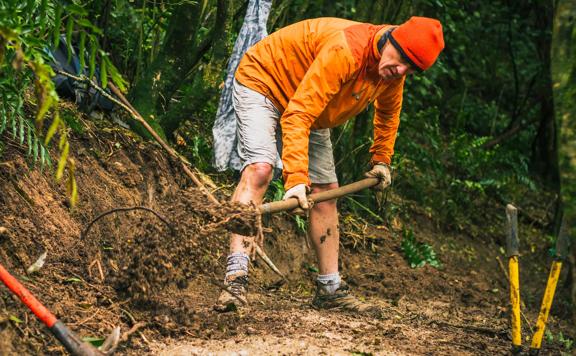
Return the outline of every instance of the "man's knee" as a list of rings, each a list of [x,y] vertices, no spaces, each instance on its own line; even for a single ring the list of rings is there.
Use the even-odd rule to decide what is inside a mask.
[[[269,163],[257,162],[258,163],[249,164],[244,170],[242,174],[243,179],[247,179],[250,185],[258,187],[263,187],[267,186],[270,182],[272,177],[273,167]]]
[[[323,192],[335,189],[339,187],[338,183],[327,183],[325,184],[312,184],[311,189],[312,194],[317,193]],[[334,209],[336,206],[336,199],[332,199],[330,200],[318,203],[317,203],[313,206],[318,210],[330,209]]]

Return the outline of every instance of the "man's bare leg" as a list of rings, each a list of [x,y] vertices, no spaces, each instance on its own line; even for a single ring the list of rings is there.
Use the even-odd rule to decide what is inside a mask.
[[[318,258],[319,272],[316,282],[317,287],[316,294],[312,303],[314,307],[321,309],[330,309],[334,308],[350,312],[361,313],[379,313],[379,309],[373,305],[361,301],[351,294],[345,283],[341,281],[338,269],[339,247],[338,212],[337,211],[336,200],[332,200],[314,205],[311,210],[309,220],[310,224],[309,229],[309,236],[313,243]],[[325,184],[313,185],[313,192],[319,192],[334,189],[338,187],[337,183]]]
[[[240,181],[236,188],[231,200],[237,202],[248,204],[252,202],[257,205],[260,205],[263,199],[265,193],[271,180],[273,170],[271,165],[267,163],[255,163],[250,165],[249,165],[243,170]],[[246,253],[246,249],[243,244],[244,236],[236,234],[231,234],[230,245],[230,253],[241,252]]]
[[[338,217],[336,199],[328,201],[321,202],[314,205],[311,209],[309,215],[309,225],[308,234],[313,244],[318,259],[319,267],[319,275],[325,275],[338,273],[339,238]],[[317,193],[333,189],[338,188],[338,183],[332,183],[328,184],[312,184],[312,193]]]
[[[222,312],[234,310],[242,303],[238,300],[245,300],[246,288],[248,281],[248,274],[249,258],[246,247],[244,243],[244,236],[237,234],[231,234],[230,243],[230,252],[227,258],[225,285],[236,295],[233,295],[225,291],[221,293],[217,303],[214,307],[217,310]],[[232,197],[232,201],[247,203],[261,204],[264,195],[272,177],[272,166],[267,163],[255,163],[248,166],[244,169],[239,183]]]

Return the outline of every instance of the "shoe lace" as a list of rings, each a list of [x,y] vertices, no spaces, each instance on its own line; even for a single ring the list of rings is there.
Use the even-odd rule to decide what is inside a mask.
[[[239,276],[233,279],[234,280],[229,281],[228,286],[231,291],[238,295],[243,294],[244,290],[248,283],[248,276]]]

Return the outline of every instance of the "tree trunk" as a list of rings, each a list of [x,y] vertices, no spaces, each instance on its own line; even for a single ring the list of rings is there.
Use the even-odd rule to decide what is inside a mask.
[[[157,130],[161,131],[158,119],[168,110],[169,101],[165,94],[167,90],[173,82],[178,81],[180,77],[186,74],[187,64],[194,53],[196,32],[199,26],[201,12],[198,2],[190,3],[184,2],[180,5],[175,7],[170,18],[163,48],[154,61],[138,81],[132,91],[133,104],[143,117],[147,121]],[[134,128],[141,134],[142,129]]]
[[[215,24],[212,29],[203,41],[196,46],[190,59],[186,65],[185,72],[172,82],[166,89],[165,97],[169,99],[172,98],[186,81],[190,80],[204,57],[211,49],[212,51],[213,61],[219,57],[216,53],[220,53],[222,57],[222,51],[220,47],[225,47],[226,21],[228,4],[228,0],[218,0],[218,5]],[[161,124],[166,134],[169,136],[179,127],[183,119],[181,112],[176,105],[171,110],[167,111],[165,115],[161,118]]]
[[[551,59],[552,51],[552,35],[554,12],[554,5],[552,0],[537,2],[534,8],[537,26],[540,31],[537,41],[537,50],[542,64],[541,79],[537,89],[537,93],[540,104],[540,120],[537,133],[532,145],[532,164],[535,171],[547,186],[557,192],[557,200],[555,206],[554,222],[550,228],[553,232],[558,229],[560,223],[561,209],[561,189],[558,144],[559,130],[555,114]]]
[[[185,2],[174,9],[173,14],[170,18],[163,48],[149,68],[137,83],[132,93],[134,106],[139,110],[145,119],[166,134],[170,134],[179,126],[180,120],[178,113],[171,113],[171,100],[175,94],[187,80],[198,63],[224,32],[228,5],[228,0],[217,0],[217,6],[216,23],[205,39],[200,43],[196,44],[197,31],[200,27],[202,14],[198,2],[190,3]]]
[[[576,191],[576,167],[574,159],[576,150],[576,123],[575,119],[576,105],[576,63],[576,48],[574,44],[576,40],[576,35],[574,19],[576,15],[576,5],[573,1],[561,0],[557,4],[554,24],[553,49],[553,69],[555,84],[554,88],[556,103],[556,114],[561,125],[560,154],[561,159],[562,193],[565,202],[564,213],[569,229],[569,234],[572,238],[572,245],[569,269],[568,283],[572,302],[572,318],[576,324],[576,238],[574,234],[576,219],[576,207],[574,203]]]

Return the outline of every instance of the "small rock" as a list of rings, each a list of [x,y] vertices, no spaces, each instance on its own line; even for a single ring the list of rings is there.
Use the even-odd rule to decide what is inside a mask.
[[[2,226],[0,226],[0,236],[2,236],[6,235],[8,230],[6,230],[8,229]]]
[[[246,331],[246,334],[251,335],[253,335],[257,333],[257,332],[254,328],[250,327],[247,327],[245,331]]]

